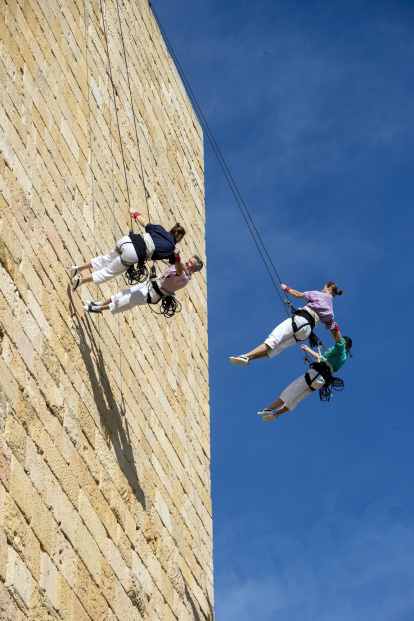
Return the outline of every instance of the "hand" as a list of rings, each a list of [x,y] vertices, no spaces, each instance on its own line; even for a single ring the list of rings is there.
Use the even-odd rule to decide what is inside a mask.
[[[131,206],[129,209],[130,216],[131,215],[132,217],[135,212],[135,208],[134,210]]]
[[[281,284],[280,286],[282,290],[285,290],[286,289],[286,285],[285,284]]]
[[[174,254],[175,256],[179,256],[180,254],[180,249],[177,245],[174,250]]]
[[[300,344],[302,345],[300,346],[302,350],[307,351],[309,350],[308,346],[304,344]]]

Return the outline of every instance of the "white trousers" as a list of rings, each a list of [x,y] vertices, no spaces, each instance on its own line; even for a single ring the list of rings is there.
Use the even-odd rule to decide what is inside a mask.
[[[287,319],[277,326],[271,333],[265,342],[271,349],[267,354],[268,358],[272,358],[279,354],[284,349],[290,347],[296,344],[296,341],[294,337],[294,333],[292,323],[292,319]],[[297,316],[295,320],[297,327],[308,324],[298,330],[295,335],[298,340],[303,341],[307,339],[311,332],[311,327],[309,324],[307,319],[303,317]]]
[[[98,285],[126,272],[128,268],[121,263],[121,259],[128,263],[133,264],[137,262],[138,258],[134,247],[131,240],[128,236],[125,236],[117,242],[116,246],[120,249],[122,254],[120,254],[113,248],[107,255],[96,257],[91,260],[92,267],[96,271],[92,274],[93,282]]]
[[[294,410],[298,403],[306,397],[312,394],[312,391],[306,382],[305,375],[302,375],[293,382],[284,390],[280,396],[280,398],[285,404],[290,411]],[[316,391],[322,388],[325,382],[322,376],[317,374],[316,369],[309,369],[309,375],[312,380],[311,385]],[[313,379],[317,375],[319,376],[315,379]]]
[[[147,304],[149,286],[151,293],[151,302],[156,303],[160,300],[161,296],[154,291],[148,282],[146,282],[141,284],[135,285],[120,292],[112,296],[111,297],[111,301],[109,308],[113,314],[124,312],[133,308],[134,306]]]

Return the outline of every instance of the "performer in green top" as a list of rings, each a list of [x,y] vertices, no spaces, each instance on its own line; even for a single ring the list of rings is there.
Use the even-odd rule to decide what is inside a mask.
[[[314,351],[304,344],[300,345],[302,349],[316,359],[316,362],[312,363],[308,372],[298,378],[287,387],[282,393],[278,399],[267,408],[257,413],[262,416],[264,421],[269,421],[274,420],[280,415],[288,411],[292,411],[300,401],[311,394],[316,390],[320,390],[320,396],[321,400],[329,400],[331,390],[331,386],[342,389],[344,383],[338,378],[333,378],[332,373],[338,371],[345,363],[348,355],[352,357],[350,350],[352,346],[352,340],[348,337],[342,337],[338,328],[335,333],[335,345],[326,351],[323,356]]]

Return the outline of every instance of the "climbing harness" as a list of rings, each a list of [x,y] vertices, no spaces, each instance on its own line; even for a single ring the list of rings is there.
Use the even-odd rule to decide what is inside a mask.
[[[303,340],[308,340],[311,348],[318,347],[319,351],[323,348],[325,352],[325,348],[322,342],[319,338],[313,331],[315,325],[315,321],[311,314],[304,309],[295,309],[289,299],[286,299],[284,302],[287,307],[290,308],[292,316],[292,325],[294,334],[293,335],[297,342],[303,342]],[[309,324],[311,331],[308,339],[298,339],[295,335],[298,331]],[[301,317],[306,318],[307,322],[299,326],[296,324],[295,317]]]
[[[342,391],[345,386],[342,379],[333,376],[328,366],[324,361],[312,362],[309,367],[317,372],[315,377],[311,378],[308,371],[305,375],[305,380],[309,388],[313,391],[317,390],[311,386],[312,384],[318,376],[322,376],[325,383],[319,391],[320,400],[329,402],[333,389],[337,391]]]
[[[181,312],[182,308],[180,302],[176,299],[175,294],[167,291],[160,286],[156,279],[150,281],[148,287],[147,302],[151,309],[155,314],[164,315],[165,318],[172,318],[176,312]],[[152,302],[151,297],[151,287],[155,293],[160,296],[159,300],[156,302]],[[161,301],[161,311],[159,312],[153,309],[152,306],[156,305]]]

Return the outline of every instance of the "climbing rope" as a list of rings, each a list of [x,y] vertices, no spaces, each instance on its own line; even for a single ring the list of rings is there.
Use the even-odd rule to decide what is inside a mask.
[[[109,47],[108,40],[107,31],[107,27],[104,13],[102,0],[100,0],[100,6],[103,25],[103,29],[105,38],[107,55],[110,78],[113,94],[114,105],[117,125],[119,137],[121,154],[123,163],[124,173],[126,185],[128,206],[130,209],[131,205],[129,189],[125,159],[124,154],[121,134],[118,113],[116,103],[116,93],[113,78],[112,71],[112,67],[110,59]],[[132,216],[130,216],[131,224],[131,231],[133,228],[133,223]]]
[[[201,125],[208,139],[224,175],[238,206],[260,255],[274,286],[280,300],[283,305],[284,301],[271,270],[271,267],[279,283],[282,282],[270,256],[250,213],[237,186],[218,145],[201,109],[171,44],[154,8],[152,3],[148,2],[152,12],[165,41],[168,49],[177,66],[178,72],[185,86],[189,98],[195,110]],[[285,311],[289,317],[288,309],[284,306]]]
[[[175,313],[181,312],[182,306],[175,296],[175,294],[162,297],[160,306],[161,310],[157,312],[152,306],[155,304],[151,303],[147,304],[151,310],[155,314],[160,315],[164,315],[165,318],[169,318],[173,317]]]
[[[125,62],[127,80],[130,98],[132,113],[134,124],[135,133],[137,144],[140,164],[142,181],[144,190],[144,194],[147,210],[148,216],[148,220],[150,223],[150,215],[144,176],[143,164],[141,154],[140,144],[138,136],[134,106],[132,92],[129,75],[127,56],[124,41],[123,31],[122,27],[121,14],[118,0],[116,0],[116,4],[121,38]]]

